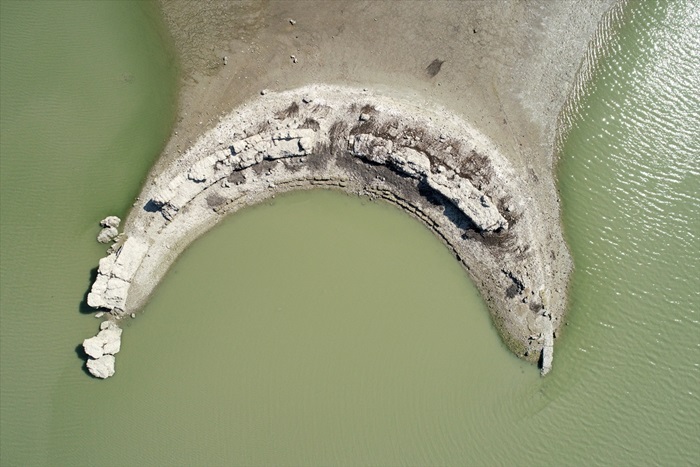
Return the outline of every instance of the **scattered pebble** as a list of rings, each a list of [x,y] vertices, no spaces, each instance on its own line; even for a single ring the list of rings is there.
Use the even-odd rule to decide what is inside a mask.
[[[269,91],[266,89],[264,89],[260,91],[261,96],[262,95],[266,95]]]
[[[136,318],[136,314],[135,313],[131,313],[130,316],[133,320],[134,319]]]
[[[291,25],[295,25],[296,23],[296,21],[295,20],[290,18],[289,21],[289,22]]]
[[[291,55],[290,58],[291,58],[293,63],[297,63],[298,61],[297,57],[295,55]]]
[[[102,312],[98,312],[95,314],[95,318],[99,318],[103,317],[105,313],[101,311]]]

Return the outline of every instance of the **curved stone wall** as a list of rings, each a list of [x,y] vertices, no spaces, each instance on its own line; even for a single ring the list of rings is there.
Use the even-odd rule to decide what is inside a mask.
[[[488,139],[454,115],[439,109],[425,109],[363,90],[316,85],[282,93],[268,93],[231,113],[161,172],[152,174],[108,256],[100,261],[98,275],[88,296],[88,305],[109,311],[115,321],[140,309],[181,251],[226,215],[286,191],[316,188],[332,188],[363,196],[382,198],[409,212],[436,233],[468,271],[487,302],[495,324],[509,348],[519,356],[540,363],[544,374],[551,368],[553,342],[565,309],[565,294],[551,292],[565,290],[568,274],[547,246],[558,226],[543,226],[541,209],[530,177],[518,175]]]

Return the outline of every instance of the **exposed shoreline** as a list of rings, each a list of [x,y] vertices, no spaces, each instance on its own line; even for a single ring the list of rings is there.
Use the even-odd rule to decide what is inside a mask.
[[[109,310],[116,319],[141,309],[172,263],[188,245],[230,213],[294,189],[329,188],[363,196],[380,197],[400,207],[430,228],[452,251],[476,283],[506,344],[518,356],[533,361],[541,361],[543,374],[551,369],[554,336],[561,324],[566,304],[565,286],[568,280],[567,256],[560,261],[551,248],[556,228],[543,228],[541,208],[534,201],[534,185],[517,173],[492,143],[478,131],[443,109],[428,109],[363,90],[317,85],[296,90],[265,95],[230,114],[144,187],[137,207],[129,215],[122,233],[109,256],[101,260],[97,278],[88,297],[89,306]]]
[[[93,288],[92,304],[111,309],[117,317],[139,310],[181,251],[225,215],[285,191],[323,186],[357,194],[382,197],[402,208],[431,228],[455,253],[479,289],[506,344],[516,355],[534,362],[544,360],[543,374],[551,368],[552,345],[566,310],[566,290],[572,263],[561,233],[558,196],[553,175],[553,150],[556,116],[565,99],[583,51],[604,9],[598,2],[578,2],[537,14],[533,5],[526,11],[499,12],[487,4],[460,5],[481,19],[511,23],[511,37],[522,31],[522,18],[563,28],[584,25],[564,48],[544,31],[541,54],[547,57],[567,51],[575,63],[564,62],[544,71],[514,62],[521,75],[509,81],[496,74],[499,64],[487,60],[504,49],[499,36],[476,51],[473,45],[460,51],[481,56],[481,75],[491,76],[491,89],[470,108],[457,105],[440,105],[443,98],[435,99],[435,75],[428,77],[432,92],[416,90],[415,83],[398,82],[389,89],[387,80],[369,80],[372,92],[316,85],[295,91],[269,93],[250,102],[250,90],[232,89],[229,82],[236,65],[223,65],[208,75],[183,53],[185,83],[181,91],[180,120],[160,160],[154,166],[134,210],[129,214],[119,246],[127,239],[126,248],[114,249],[126,258],[134,252],[134,258],[116,274],[112,274],[118,256],[100,263],[103,284]],[[483,196],[472,207],[468,195],[452,197],[432,180],[441,177],[459,185],[462,180]],[[259,134],[270,139],[248,167],[239,162],[244,150],[241,141]],[[219,93],[224,104],[244,105],[228,116],[194,123],[205,112],[217,111],[206,104]],[[478,221],[478,206],[495,208],[508,227],[491,229]],[[267,158],[265,153],[282,142],[298,146],[300,152]],[[183,49],[173,22],[172,11],[185,5],[164,3],[164,9],[179,48]],[[482,177],[474,165],[459,172],[473,154],[492,176]],[[262,84],[284,70],[282,66],[257,73]],[[305,78],[302,70],[274,88],[285,89]],[[503,118],[503,125],[476,124],[478,111],[490,119]],[[394,160],[375,148],[390,140],[396,150]],[[389,40],[380,47],[382,53],[392,53],[404,44]],[[463,85],[456,76],[437,84],[445,90]],[[357,135],[367,135],[370,150],[352,145]],[[438,14],[446,15],[454,4],[439,3]],[[289,12],[280,4],[273,6],[271,17]],[[552,101],[545,111],[537,108],[545,95]],[[191,141],[212,125],[217,127],[192,145]],[[580,3],[590,6],[588,14],[575,14]],[[421,162],[407,170],[406,160],[414,162],[416,150]],[[404,16],[421,15],[420,8],[410,8]],[[106,302],[97,298],[109,290],[115,291]],[[472,94],[484,83],[475,83],[465,91]],[[320,67],[327,75],[334,73],[334,66]],[[118,287],[107,287],[109,279],[118,279]],[[317,121],[319,127],[308,128],[307,120]],[[294,132],[276,140],[281,130]],[[292,102],[298,106],[296,112],[289,112]],[[540,82],[527,83],[538,74]],[[524,97],[521,90],[532,86]],[[373,5],[370,9],[390,8]],[[171,184],[178,177],[186,180]]]

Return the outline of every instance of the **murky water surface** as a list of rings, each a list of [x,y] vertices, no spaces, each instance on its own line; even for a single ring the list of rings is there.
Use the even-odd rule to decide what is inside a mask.
[[[0,459],[2,465],[384,464],[451,465],[533,464],[690,465],[700,460],[700,318],[700,175],[698,159],[700,152],[700,11],[691,1],[634,3],[614,20],[599,47],[600,65],[567,120],[572,124],[563,145],[560,175],[566,229],[576,263],[568,328],[558,347],[554,371],[545,379],[502,347],[473,286],[445,248],[417,222],[392,207],[330,192],[296,193],[234,216],[192,246],[179,260],[141,316],[127,325],[116,377],[100,382],[85,376],[74,347],[97,329],[95,319],[80,313],[80,301],[89,284],[89,273],[104,250],[93,242],[100,216],[125,211],[166,135],[172,114],[174,72],[152,10],[136,2],[1,2],[2,40],[1,172]]]
[[[118,437],[106,421],[101,429],[89,434],[81,426],[90,415],[90,403],[103,401],[101,388],[84,378],[75,349],[85,336],[95,332],[96,320],[80,313],[80,304],[90,283],[90,274],[105,249],[95,242],[97,223],[106,213],[125,214],[169,132],[174,113],[176,74],[172,55],[164,47],[162,26],[154,4],[144,2],[24,1],[1,0],[0,5],[0,239],[0,458],[2,465],[53,464],[67,455],[58,443],[51,449],[51,440],[61,435],[83,443],[90,439],[99,442]],[[63,393],[89,405],[59,420]],[[66,463],[95,463],[100,456],[81,452]],[[96,410],[97,417],[110,417]]]

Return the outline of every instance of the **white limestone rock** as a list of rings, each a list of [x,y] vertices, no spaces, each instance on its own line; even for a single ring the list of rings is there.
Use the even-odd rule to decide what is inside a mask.
[[[113,267],[116,261],[116,253],[114,253],[100,259],[98,263],[98,272],[101,274],[106,275],[110,274]]]
[[[125,242],[117,254],[115,263],[112,269],[112,275],[129,282],[138,267],[142,261],[148,249],[148,245],[136,237],[129,237]]]
[[[437,191],[455,204],[481,231],[495,231],[501,228],[507,228],[507,222],[492,203],[488,196],[475,188],[470,182],[459,177],[450,178],[444,173],[431,174],[431,162],[426,155],[413,149],[405,147],[395,147],[392,141],[369,134],[357,134],[350,138],[349,145],[354,156],[359,157],[374,163],[387,165],[407,176],[418,179],[423,178],[431,188]]]
[[[198,161],[192,165],[187,175],[188,179],[197,183],[201,183],[214,176],[215,168],[214,170],[215,165],[219,160],[219,154],[214,154]]]
[[[370,161],[379,164],[386,164],[389,156],[393,150],[393,142],[370,134],[357,134],[351,141],[353,155]]]
[[[130,282],[125,281],[117,277],[113,277],[108,282],[108,286],[102,297],[106,304],[105,308],[111,309],[120,308],[124,308],[130,285]]]
[[[451,201],[482,231],[495,231],[501,228],[507,228],[508,224],[505,219],[491,202],[487,195],[478,190],[467,180],[457,177],[450,179],[443,174],[438,173],[426,177],[426,181],[431,188],[437,191]]]
[[[245,151],[247,147],[247,142],[245,139],[243,140],[234,141],[231,147],[233,151],[234,154],[239,154]]]
[[[206,184],[199,183],[189,180],[180,185],[177,191],[163,208],[160,208],[164,214],[168,209],[172,210],[171,214],[175,214],[192,199],[200,193],[206,188]],[[213,179],[211,183],[216,182]]]
[[[185,180],[185,177],[181,174],[180,174],[170,181],[167,186],[163,188],[152,197],[152,202],[158,206],[162,206],[169,202],[175,195],[177,193],[180,186]]]
[[[101,330],[96,336],[83,340],[83,347],[87,355],[93,358],[98,359],[104,355],[112,355],[120,352],[122,329],[112,321],[105,321],[100,326]]]
[[[419,178],[429,173],[430,169],[430,161],[425,154],[409,148],[402,148],[400,152],[395,152],[389,156],[389,161],[392,166],[406,175],[415,178]]]
[[[542,352],[542,360],[541,375],[543,376],[549,373],[552,370],[554,341],[554,334],[552,322],[549,318],[543,320],[544,333],[543,331],[544,342]]]
[[[294,139],[292,140],[284,140],[274,140],[274,146],[269,149],[265,158],[269,160],[273,160],[290,157],[296,156],[301,154],[301,150],[299,146],[299,140]]]
[[[109,275],[98,272],[96,279],[92,286],[91,291],[88,295],[88,305],[94,308],[99,308],[102,306],[97,303],[103,300],[102,299],[101,296],[106,292],[109,280]]]
[[[83,340],[83,347],[87,355],[94,358],[98,358],[104,355],[104,349],[102,340],[97,338],[96,336]]]
[[[87,304],[94,308],[100,308],[112,310],[124,310],[132,280],[148,249],[148,244],[136,237],[129,237],[117,251],[101,259],[99,263],[98,274],[87,297]]]
[[[100,225],[103,227],[109,227],[118,228],[121,222],[120,218],[116,216],[108,216],[100,221]]]
[[[290,129],[288,130],[276,132],[271,135],[273,145],[267,148],[265,158],[272,160],[289,157],[308,155],[315,143],[315,132],[311,129]]]
[[[104,355],[99,358],[95,359],[91,359],[87,361],[87,367],[90,373],[94,376],[98,378],[104,379],[113,376],[115,372],[115,357],[112,355]]]
[[[130,282],[126,281],[117,277],[110,277],[99,274],[87,298],[88,305],[94,308],[102,308],[112,310],[116,308],[124,308],[130,285]]]
[[[109,226],[102,229],[99,233],[96,240],[100,243],[106,244],[112,241],[117,237],[118,233],[117,228]]]

